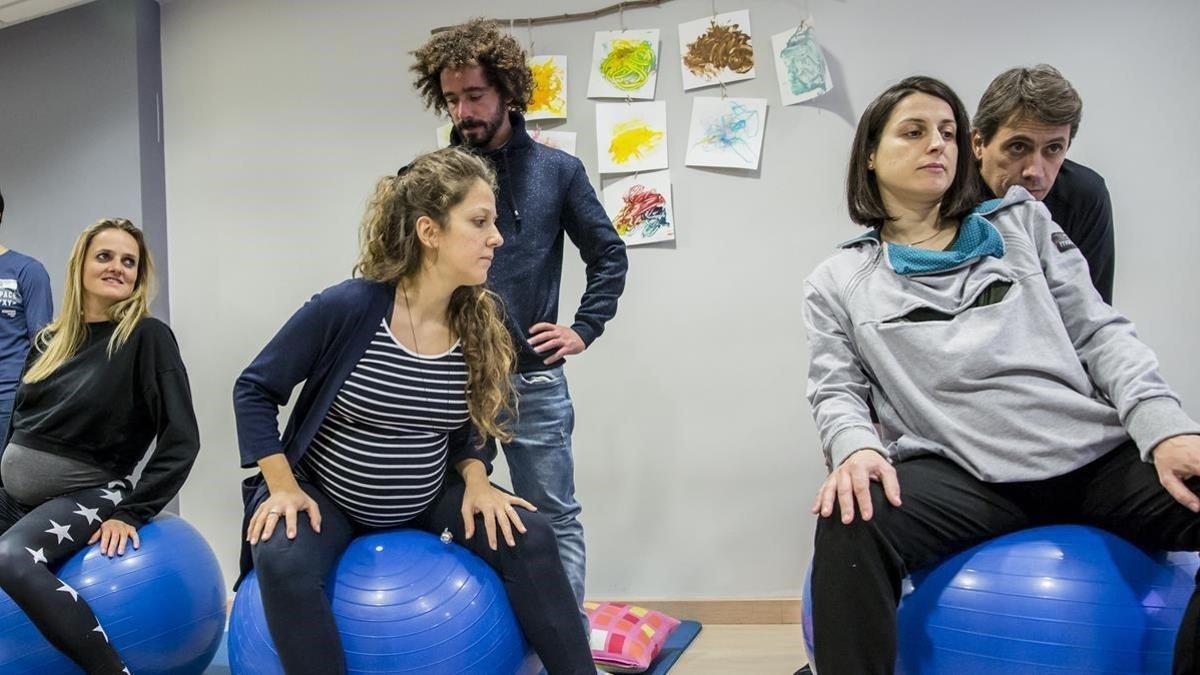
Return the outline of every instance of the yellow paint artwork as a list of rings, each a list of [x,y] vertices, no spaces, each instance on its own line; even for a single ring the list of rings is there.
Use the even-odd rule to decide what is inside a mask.
[[[665,135],[663,131],[654,128],[642,120],[638,119],[622,121],[613,127],[611,140],[609,146],[609,154],[614,163],[620,165],[629,163],[633,159],[644,158],[656,149]]]
[[[563,69],[552,56],[540,61],[531,61],[529,65],[533,81],[533,89],[530,102],[528,106],[528,112],[541,117],[566,117],[566,102],[564,88],[564,76]]]

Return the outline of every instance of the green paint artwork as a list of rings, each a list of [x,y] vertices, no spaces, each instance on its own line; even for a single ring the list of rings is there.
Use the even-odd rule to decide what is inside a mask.
[[[607,31],[596,32],[593,48],[592,70],[589,77],[588,98],[621,98],[643,100],[653,100],[655,93],[658,64],[659,31],[655,29]]]
[[[833,87],[826,58],[816,38],[812,20],[803,20],[796,28],[772,36],[772,44],[781,97],[785,105],[807,101],[829,92]]]
[[[654,48],[648,41],[639,39],[618,39],[613,40],[609,45],[610,50],[601,62],[599,69],[604,78],[614,86],[623,91],[635,91],[645,86],[656,65],[656,56]]]
[[[789,88],[793,95],[799,96],[819,90],[823,92],[826,87],[825,75],[826,71],[826,64],[821,50],[813,36],[809,26],[802,24],[792,35],[780,53],[780,59],[786,65]]]

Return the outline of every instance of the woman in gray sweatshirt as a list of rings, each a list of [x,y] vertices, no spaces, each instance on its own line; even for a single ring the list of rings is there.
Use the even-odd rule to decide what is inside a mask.
[[[850,217],[869,232],[844,244],[805,280],[805,315],[811,357],[807,392],[831,474],[819,490],[813,511],[819,514],[812,576],[815,656],[819,673],[891,673],[896,655],[895,609],[906,573],[1004,532],[1051,522],[1082,522],[1106,528],[1144,547],[1174,550],[1200,550],[1200,479],[1200,430],[1159,375],[1156,355],[1137,338],[1132,323],[1103,301],[1090,282],[1086,261],[1049,215],[1023,188],[1014,187],[1002,198],[979,204],[966,109],[951,88],[933,78],[911,77],[886,90],[864,112],[854,140],[847,185]],[[1197,672],[1199,597],[1193,595],[1176,648],[1176,672]]]

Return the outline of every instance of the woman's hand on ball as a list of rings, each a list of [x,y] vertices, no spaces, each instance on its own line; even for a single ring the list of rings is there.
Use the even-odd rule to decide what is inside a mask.
[[[102,523],[97,531],[92,535],[86,544],[91,545],[99,541],[101,553],[111,558],[115,555],[124,555],[127,542],[131,540],[134,549],[140,549],[140,540],[136,528],[129,524],[117,519],[108,519]]]

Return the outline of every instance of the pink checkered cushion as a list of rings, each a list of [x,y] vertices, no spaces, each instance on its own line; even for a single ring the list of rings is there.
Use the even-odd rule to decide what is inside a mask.
[[[641,673],[647,669],[670,635],[679,626],[680,621],[661,612],[627,604],[585,602],[584,606],[590,621],[590,644],[593,658],[599,666],[611,672],[622,673]]]

